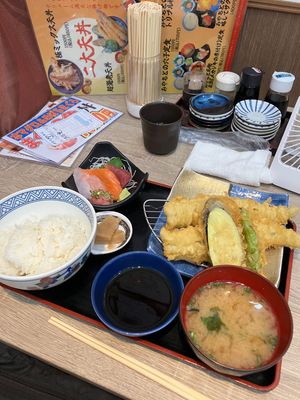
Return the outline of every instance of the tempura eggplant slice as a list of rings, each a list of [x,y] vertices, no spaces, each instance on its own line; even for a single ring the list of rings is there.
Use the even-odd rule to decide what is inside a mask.
[[[227,264],[240,266],[243,265],[245,258],[245,254],[242,239],[238,229],[230,214],[224,209],[216,205],[208,214],[207,219],[207,241],[210,258],[213,265]]]

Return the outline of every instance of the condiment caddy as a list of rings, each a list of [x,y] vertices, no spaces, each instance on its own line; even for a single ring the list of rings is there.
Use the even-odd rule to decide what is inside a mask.
[[[289,94],[291,92],[295,78],[293,74],[289,72],[273,72],[268,91],[263,102],[260,95],[261,84],[264,73],[261,69],[255,66],[244,67],[240,75],[231,71],[222,71],[217,74],[215,80],[215,91],[212,93],[205,93],[205,80],[204,71],[198,72],[198,76],[194,76],[193,83],[190,76],[185,77],[186,84],[184,88],[181,100],[183,108],[188,111],[185,119],[186,125],[193,126],[197,128],[208,128],[215,130],[227,131],[229,129],[253,135],[258,135],[269,141],[273,140],[280,128],[286,116],[288,106]],[[236,106],[232,107],[232,112],[227,111],[221,115],[215,112],[217,105],[210,99],[222,97]],[[198,98],[207,98],[207,102],[205,112],[199,112],[194,105]],[[245,121],[238,113],[244,106],[247,113],[252,113],[252,117],[251,121]],[[266,121],[264,119],[266,112],[270,115],[270,111],[274,113],[272,122]],[[190,83],[193,84],[194,80],[199,84],[191,90],[189,87]],[[262,121],[255,120],[263,117]],[[256,118],[253,113],[257,113]]]

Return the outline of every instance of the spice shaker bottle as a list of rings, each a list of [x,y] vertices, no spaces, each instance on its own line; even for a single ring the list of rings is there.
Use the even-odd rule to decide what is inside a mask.
[[[265,101],[269,102],[275,106],[281,111],[282,115],[282,119],[284,119],[286,115],[288,104],[289,94],[292,89],[295,78],[293,74],[286,72],[277,72],[275,71],[272,76],[269,89],[265,98]]]
[[[259,68],[253,67],[247,67],[243,69],[241,76],[241,81],[239,90],[236,97],[236,102],[238,102],[247,99],[258,99],[263,72]]]
[[[217,74],[216,79],[215,88],[215,92],[221,94],[222,94],[228,97],[233,101],[235,100],[236,94],[239,88],[240,80],[240,76],[237,74],[233,72],[229,71],[225,71]]]
[[[193,70],[185,73],[184,76],[184,85],[182,97],[183,102],[185,107],[188,108],[189,104],[190,98],[202,92],[205,86],[206,80],[206,76],[204,70],[200,68],[194,68]]]

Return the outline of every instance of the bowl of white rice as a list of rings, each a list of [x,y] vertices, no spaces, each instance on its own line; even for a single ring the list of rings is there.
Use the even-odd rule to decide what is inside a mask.
[[[97,223],[95,211],[89,201],[73,190],[54,186],[34,187],[19,191],[0,200],[0,282],[8,286],[24,290],[40,290],[59,285],[73,276],[85,263],[91,251],[95,238]]]

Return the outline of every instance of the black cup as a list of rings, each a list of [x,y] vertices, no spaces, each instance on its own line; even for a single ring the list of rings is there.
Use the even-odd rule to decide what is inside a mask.
[[[173,152],[177,147],[183,113],[182,109],[174,103],[166,102],[155,102],[149,103],[143,106],[140,111],[140,115],[142,127],[145,148],[151,153],[160,155],[164,155]]]

